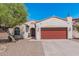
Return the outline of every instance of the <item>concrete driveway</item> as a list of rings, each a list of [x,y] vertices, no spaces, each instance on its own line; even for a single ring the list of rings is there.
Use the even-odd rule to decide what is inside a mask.
[[[72,40],[53,40],[51,41],[42,41],[42,43],[45,55],[48,56],[79,56],[79,42],[76,42]]]

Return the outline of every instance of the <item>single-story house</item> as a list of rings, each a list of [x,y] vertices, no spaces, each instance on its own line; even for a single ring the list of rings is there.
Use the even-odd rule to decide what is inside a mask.
[[[19,25],[21,35],[22,35],[24,39],[29,38],[29,37],[33,39],[39,40],[44,39],[72,39],[72,17],[68,16],[70,17],[65,18],[67,19],[63,19],[56,17],[51,17],[46,19],[42,21],[37,22],[35,21],[29,21],[25,23],[20,26]]]

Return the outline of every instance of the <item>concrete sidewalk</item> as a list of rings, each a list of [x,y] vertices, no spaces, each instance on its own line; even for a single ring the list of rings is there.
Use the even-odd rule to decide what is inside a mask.
[[[79,43],[71,40],[53,40],[51,41],[42,41],[43,48],[46,56],[79,56]]]

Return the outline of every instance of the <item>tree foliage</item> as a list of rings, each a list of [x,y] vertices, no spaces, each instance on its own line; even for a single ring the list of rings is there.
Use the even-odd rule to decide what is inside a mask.
[[[14,27],[15,26],[23,23],[26,22],[27,17],[27,13],[25,8],[24,5],[25,4],[19,3],[7,3],[9,4],[5,3],[6,4],[1,3],[0,6],[0,26],[4,25],[6,27]]]

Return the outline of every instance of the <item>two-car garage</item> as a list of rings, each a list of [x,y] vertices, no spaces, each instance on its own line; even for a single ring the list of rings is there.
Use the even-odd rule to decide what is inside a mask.
[[[41,39],[67,39],[67,28],[41,28]]]
[[[39,21],[36,25],[36,39],[38,40],[42,40],[40,39],[44,40],[47,39],[45,40],[54,39],[72,39],[72,19],[73,18],[69,17],[68,18],[64,20],[65,19],[61,19],[56,17],[53,17],[49,18],[40,22]]]

